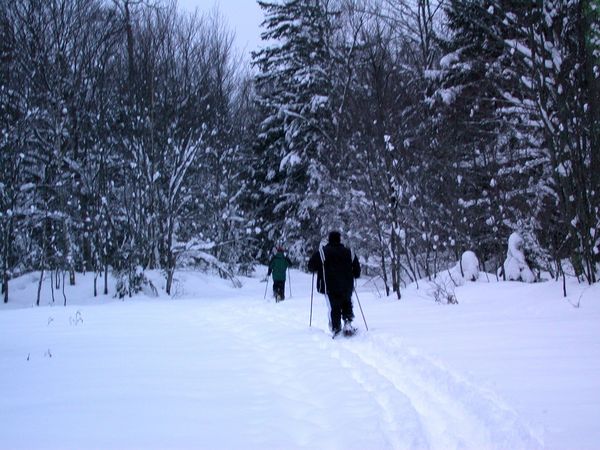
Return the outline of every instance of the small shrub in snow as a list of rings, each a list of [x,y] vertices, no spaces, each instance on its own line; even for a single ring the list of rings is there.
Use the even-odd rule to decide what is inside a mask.
[[[437,277],[432,281],[430,282],[430,286],[429,295],[434,298],[437,303],[450,304],[458,304],[458,302],[454,290],[454,283],[446,277],[440,276],[442,277]]]
[[[69,318],[69,322],[71,326],[76,326],[81,323],[82,324],[83,324],[83,320],[81,312],[78,310],[75,315],[76,316],[70,316]]]
[[[142,268],[138,266],[133,270],[127,270],[116,273],[117,280],[116,287],[116,297],[121,299],[127,296],[131,297],[133,295],[143,291],[146,295],[153,296],[158,296],[158,291],[151,281],[146,276]]]
[[[535,282],[536,278],[526,261],[526,260],[523,248],[523,238],[518,233],[514,232],[510,236],[508,242],[507,257],[502,267],[498,271],[498,275],[505,278],[506,280],[521,281],[531,283]]]

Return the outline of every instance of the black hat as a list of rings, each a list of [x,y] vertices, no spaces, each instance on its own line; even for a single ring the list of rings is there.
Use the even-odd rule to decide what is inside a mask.
[[[341,242],[341,236],[339,231],[331,231],[328,236],[328,242],[332,244],[340,244]]]

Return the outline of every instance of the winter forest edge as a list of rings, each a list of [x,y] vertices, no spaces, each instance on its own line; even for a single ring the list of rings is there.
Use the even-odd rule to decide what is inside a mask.
[[[599,280],[600,253],[600,0],[527,2],[491,0],[308,0],[258,1],[264,13],[263,48],[252,53],[252,68],[247,68],[233,47],[233,35],[217,12],[203,16],[181,12],[174,3],[137,0],[0,0],[0,256],[3,302],[10,302],[8,280],[34,270],[75,281],[76,272],[93,272],[98,278],[97,293],[107,289],[108,274],[117,277],[118,295],[130,295],[144,283],[144,269],[162,269],[170,294],[175,268],[190,266],[214,270],[231,279],[268,260],[273,245],[284,245],[299,268],[331,228],[342,230],[345,241],[357,251],[367,275],[380,277],[388,295],[401,296],[402,285],[457,268],[461,275],[475,264],[504,278],[509,235],[518,260],[531,269],[523,281],[536,281],[543,271],[556,278],[570,276],[591,284]]]

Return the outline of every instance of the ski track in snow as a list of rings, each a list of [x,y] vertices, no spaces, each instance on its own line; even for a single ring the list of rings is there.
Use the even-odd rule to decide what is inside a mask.
[[[305,333],[307,325],[274,304],[266,307],[229,308],[219,322],[229,322],[232,334],[246,343],[271,370],[270,376],[277,379],[282,388],[281,395],[292,397],[295,407],[288,413],[302,416],[301,411],[312,417],[312,424],[322,431],[320,435],[292,436],[294,442],[303,447],[318,441],[321,448],[460,449],[541,449],[544,445],[519,419],[518,415],[492,392],[485,391],[439,364],[404,346],[399,338],[361,332],[352,338],[332,340],[329,334],[316,326],[310,330],[311,338],[301,343],[299,348],[291,348],[274,332],[272,341],[264,338],[264,329],[257,332],[257,322],[269,328]],[[370,399],[381,441],[374,440],[373,430],[363,431],[364,441],[344,442],[344,428],[335,426],[341,416],[359,414],[365,403],[364,396]],[[345,380],[316,379],[320,386],[312,384],[309,366],[323,359],[323,352],[351,376]],[[327,388],[339,389],[342,382],[352,383],[344,387],[358,397],[355,406],[351,395],[346,404],[333,407],[326,402]],[[363,421],[373,422],[372,412],[364,416]],[[298,405],[306,403],[306,412]],[[362,434],[354,432],[353,439]],[[253,322],[248,322],[248,317],[254,317]],[[316,370],[322,376],[322,370]]]

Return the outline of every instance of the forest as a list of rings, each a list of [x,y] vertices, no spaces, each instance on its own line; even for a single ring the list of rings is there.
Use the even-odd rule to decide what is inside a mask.
[[[518,231],[533,271],[556,277],[573,276],[590,285],[600,277],[600,0],[258,0],[263,13],[262,46],[254,51],[248,64],[234,47],[234,34],[218,11],[205,15],[186,13],[173,2],[153,0],[0,0],[0,277],[4,302],[9,302],[9,280],[34,270],[55,278],[55,283],[76,283],[76,273],[95,273],[95,294],[107,293],[107,277],[119,279],[119,295],[130,294],[144,282],[144,270],[161,269],[170,293],[176,268],[191,266],[215,271],[232,280],[268,260],[273,246],[282,245],[300,269],[331,228],[340,230],[363,264],[367,276],[379,278],[387,294],[401,297],[402,286],[454,266],[467,249],[476,253],[483,270],[496,274],[505,259],[509,235]]]

